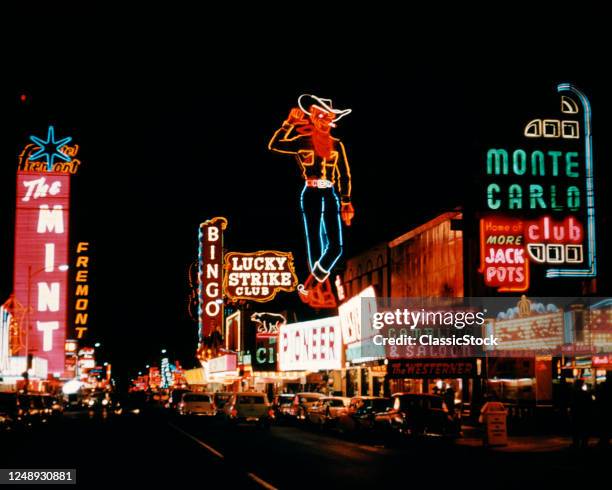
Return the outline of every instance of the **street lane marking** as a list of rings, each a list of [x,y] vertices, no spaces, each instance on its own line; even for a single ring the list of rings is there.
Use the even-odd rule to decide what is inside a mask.
[[[259,477],[253,473],[247,473],[248,476],[257,483],[268,490],[278,490],[278,489],[269,483]]]
[[[171,423],[168,424],[168,425],[179,432],[197,443],[219,458],[224,460],[224,455],[215,449],[194,436],[180,428]],[[278,489],[253,473],[247,473],[247,476],[260,485],[268,490],[278,490]]]
[[[196,442],[203,447],[213,454],[221,459],[224,459],[224,455],[215,449],[194,436],[185,431],[171,423],[168,425],[173,428],[187,437]]]

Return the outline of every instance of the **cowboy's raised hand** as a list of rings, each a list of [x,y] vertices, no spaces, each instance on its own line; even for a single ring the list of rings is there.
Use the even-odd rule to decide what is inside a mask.
[[[303,121],[305,115],[303,111],[299,108],[292,108],[286,121],[292,124],[295,124]]]

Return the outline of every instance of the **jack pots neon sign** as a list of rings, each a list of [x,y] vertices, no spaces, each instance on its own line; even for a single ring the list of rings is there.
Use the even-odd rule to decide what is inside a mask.
[[[544,266],[546,278],[575,277],[596,277],[595,206],[590,103],[582,92],[570,84],[565,83],[557,86],[560,97],[560,115],[530,120],[524,127],[523,135],[525,139],[521,148],[491,148],[487,150],[484,164],[485,172],[484,214],[480,223],[481,262],[479,271],[484,275],[485,284],[501,291],[526,291],[529,287],[530,266]]]

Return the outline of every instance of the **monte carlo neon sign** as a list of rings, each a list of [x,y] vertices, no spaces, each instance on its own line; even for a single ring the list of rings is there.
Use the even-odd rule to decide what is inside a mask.
[[[494,147],[487,150],[484,164],[485,178],[484,212],[480,221],[480,269],[486,285],[504,292],[528,290],[533,269],[543,267],[545,278],[579,277],[587,279],[597,275],[595,239],[595,207],[590,104],[585,95],[571,84],[564,83],[557,86],[560,97],[560,113],[530,120],[524,127],[521,148]]]

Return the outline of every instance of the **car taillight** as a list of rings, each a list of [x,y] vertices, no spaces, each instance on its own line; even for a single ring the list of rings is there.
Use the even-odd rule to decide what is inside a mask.
[[[271,408],[270,407],[268,411],[268,415],[270,418],[274,418],[275,417],[275,413],[273,409]]]

